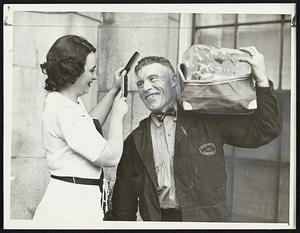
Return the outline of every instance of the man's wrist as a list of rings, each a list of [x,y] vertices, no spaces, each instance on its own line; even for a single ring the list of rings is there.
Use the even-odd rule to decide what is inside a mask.
[[[265,81],[256,81],[256,85],[259,87],[270,87],[269,80],[268,79]]]
[[[255,79],[256,83],[257,86],[262,87],[267,87],[271,86],[269,84],[269,80],[267,76],[266,72],[262,72],[264,73],[260,73],[258,76],[258,73]]]

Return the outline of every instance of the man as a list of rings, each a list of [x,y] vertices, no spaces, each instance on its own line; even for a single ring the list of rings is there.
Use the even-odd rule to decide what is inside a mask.
[[[253,58],[244,60],[251,65],[253,76],[256,82],[258,109],[254,114],[245,116],[210,116],[193,112],[184,111],[176,101],[178,92],[179,78],[168,60],[162,57],[146,57],[140,60],[135,69],[137,77],[137,85],[140,97],[151,113],[149,117],[141,121],[139,126],[126,138],[122,157],[117,169],[117,175],[112,198],[112,212],[115,220],[136,220],[138,208],[143,221],[213,221],[217,222],[228,221],[228,210],[226,206],[226,176],[223,145],[225,143],[241,147],[254,148],[266,144],[278,136],[281,126],[281,119],[276,98],[273,89],[273,85],[266,75],[263,56],[254,48],[244,48]]]

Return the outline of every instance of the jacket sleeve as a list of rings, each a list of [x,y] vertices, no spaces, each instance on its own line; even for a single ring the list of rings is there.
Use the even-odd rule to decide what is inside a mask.
[[[123,152],[122,156],[117,168],[116,180],[113,191],[112,200],[112,212],[113,220],[120,221],[136,221],[137,219],[138,199],[133,185],[131,180],[133,168],[132,170],[132,160],[134,156],[133,154],[135,150],[133,150],[134,146],[133,139],[132,135],[130,135],[125,141]]]
[[[270,87],[256,87],[257,99],[257,109],[254,113],[250,115],[238,116],[227,116],[219,117],[218,122],[221,129],[222,135],[224,142],[231,145],[240,147],[253,148],[267,144],[279,135],[281,129],[282,119],[281,114],[279,108],[279,104],[275,95],[273,87],[273,83],[269,80]]]

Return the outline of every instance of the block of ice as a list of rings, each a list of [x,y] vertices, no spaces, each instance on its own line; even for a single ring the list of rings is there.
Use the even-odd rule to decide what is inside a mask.
[[[256,109],[256,90],[251,75],[251,66],[245,62],[239,62],[239,58],[244,57],[250,58],[249,54],[236,49],[220,48],[198,44],[192,46],[184,52],[182,61],[178,66],[178,71],[182,81],[182,90],[177,99],[185,111],[196,111],[201,113],[214,114],[236,114],[240,115],[253,113]]]
[[[202,82],[214,82],[227,80],[234,79],[240,77],[245,77],[251,75],[251,69],[250,65],[245,62],[240,62],[239,59],[241,57],[249,57],[251,56],[247,53],[237,49],[223,48],[216,48],[216,47],[198,44],[194,44],[196,45],[191,46],[188,50],[184,52],[182,62],[182,68],[184,65],[185,73],[186,71],[185,78],[187,80],[192,80]]]

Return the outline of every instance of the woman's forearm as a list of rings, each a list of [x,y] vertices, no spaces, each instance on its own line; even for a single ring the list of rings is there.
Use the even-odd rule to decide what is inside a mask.
[[[112,87],[104,97],[89,113],[91,117],[99,119],[99,120],[102,126],[103,125],[111,109],[114,99],[117,94],[119,90],[119,89],[115,87]]]
[[[120,159],[123,149],[123,118],[117,115],[112,114],[107,141],[107,143],[105,147],[101,153],[98,158],[94,163],[101,167],[106,166],[104,167],[116,166],[118,163]]]

